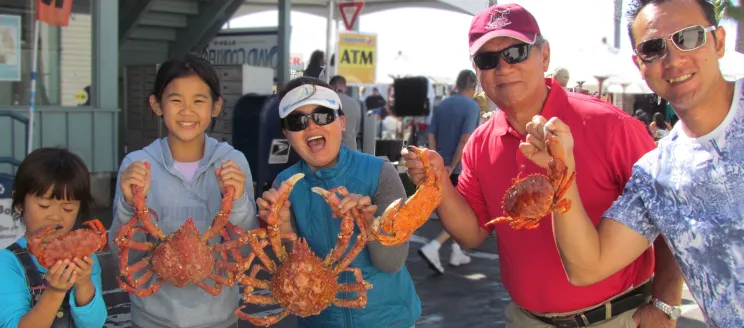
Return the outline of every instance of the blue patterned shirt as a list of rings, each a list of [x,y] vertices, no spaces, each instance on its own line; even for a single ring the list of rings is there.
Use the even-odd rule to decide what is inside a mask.
[[[706,317],[708,326],[721,328],[744,327],[744,93],[743,80],[737,81],[732,106],[723,122],[709,134],[698,138],[689,138],[682,130],[682,124],[677,124],[668,136],[659,141],[658,148],[648,153],[637,162],[623,194],[604,215],[630,227],[644,236],[652,243],[659,234],[663,234],[683,272],[688,287]]]

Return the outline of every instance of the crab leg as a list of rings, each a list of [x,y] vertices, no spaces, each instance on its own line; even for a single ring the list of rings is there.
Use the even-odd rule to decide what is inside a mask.
[[[146,199],[144,195],[142,195],[142,191],[140,187],[136,185],[131,186],[134,197],[134,207],[136,212],[135,215],[149,233],[159,240],[165,239],[165,236],[161,229],[151,220],[150,213],[154,216],[156,221],[159,220],[157,213],[153,210],[147,208]]]
[[[248,321],[255,326],[259,326],[268,327],[275,324],[283,319],[289,315],[289,310],[285,309],[280,312],[280,313],[272,315],[268,315],[264,317],[258,317],[247,314],[241,311],[245,306],[242,306],[237,309],[235,313],[240,319]]]
[[[219,282],[215,282],[214,286],[210,286],[203,282],[198,282],[200,283],[195,284],[210,294],[214,296],[218,296],[221,292],[221,286]]]
[[[117,277],[117,281],[121,289],[127,292],[127,293],[134,294],[140,298],[152,295],[158,291],[162,285],[163,281],[162,278],[159,278],[152,284],[147,288],[140,290],[135,289],[139,286],[131,286],[123,281],[122,281],[120,277]],[[151,274],[151,271],[145,274]]]
[[[281,233],[278,226],[278,213],[284,205],[285,202],[289,197],[294,186],[300,179],[304,178],[304,174],[298,173],[289,178],[288,180],[282,183],[278,191],[279,195],[275,203],[271,206],[267,220],[268,239],[276,255],[280,262],[286,261],[287,257],[287,252],[281,240]]]
[[[337,264],[333,270],[336,275],[343,271],[348,271],[347,268],[351,263],[363,250],[366,245],[368,239],[367,230],[367,225],[366,220],[358,209],[354,208],[350,211],[360,229],[360,233],[358,234],[353,246],[343,259]]]
[[[233,186],[225,186],[225,191],[224,195],[222,199],[222,204],[220,210],[214,219],[212,224],[208,230],[204,235],[204,240],[210,240],[219,234],[223,229],[228,222],[229,217],[232,209],[233,203],[233,199],[235,194],[235,190]]]
[[[357,281],[356,283],[348,284],[341,284],[339,290],[342,292],[357,292],[357,298],[353,299],[340,299],[336,298],[333,303],[335,306],[351,308],[363,308],[367,302],[367,291],[373,287],[370,283],[363,280],[362,271],[358,268],[349,268],[342,271],[348,271],[353,273]]]
[[[252,252],[257,256],[267,269],[267,271],[273,274],[275,271],[275,265],[273,261],[268,256],[262,247],[258,239],[258,234],[266,235],[266,230],[262,228],[249,231],[242,236],[241,235],[241,239],[245,238],[245,239],[252,248]]]
[[[340,213],[339,205],[341,201],[335,192],[343,193],[342,192],[348,193],[344,187],[338,187],[328,191],[318,187],[314,187],[310,190],[324,198],[336,217],[342,218],[341,226],[336,245],[328,254],[323,261],[324,265],[328,266],[335,262],[342,257],[347,248],[354,231],[354,223],[353,218],[350,212],[345,214]]]
[[[95,252],[103,250],[107,247],[108,235],[106,230],[100,221],[96,219],[88,221],[84,222],[83,221],[83,225],[88,227],[95,232],[99,234],[101,244],[100,248]]]

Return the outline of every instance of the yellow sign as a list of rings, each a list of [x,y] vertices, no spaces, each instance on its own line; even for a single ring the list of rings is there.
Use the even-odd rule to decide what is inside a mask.
[[[376,83],[377,44],[377,35],[348,32],[344,32],[339,34],[337,47],[338,75],[344,76],[349,84],[372,84]]]
[[[86,92],[82,91],[75,93],[75,98],[78,105],[83,105],[87,102],[88,98],[88,96]]]

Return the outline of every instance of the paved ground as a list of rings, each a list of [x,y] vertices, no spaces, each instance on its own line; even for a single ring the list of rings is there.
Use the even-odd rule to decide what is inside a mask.
[[[442,276],[434,274],[417,254],[418,247],[437,235],[441,228],[438,220],[430,220],[412,239],[412,245],[407,263],[407,267],[414,279],[419,296],[422,301],[423,313],[418,322],[416,327],[434,328],[455,327],[478,328],[504,327],[503,309],[508,303],[510,299],[500,282],[496,244],[494,240],[487,240],[479,249],[468,252],[474,260],[469,264],[459,268],[446,267],[447,271]],[[104,296],[108,306],[109,318],[105,327],[130,327],[128,295],[117,288],[114,278],[115,265],[111,260],[111,255],[102,254],[100,257],[104,272]],[[679,321],[678,328],[705,328],[701,314],[690,295],[686,292],[683,318]],[[245,311],[251,313],[273,313],[277,307],[267,307],[249,306]],[[297,323],[290,317],[275,325],[276,328],[295,328]],[[442,248],[443,262],[448,259],[449,245]],[[240,327],[254,327],[248,323],[241,322]],[[111,217],[103,212],[101,218]]]

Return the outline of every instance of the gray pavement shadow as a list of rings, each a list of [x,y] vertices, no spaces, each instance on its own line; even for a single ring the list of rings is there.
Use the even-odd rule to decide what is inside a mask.
[[[682,317],[678,319],[677,324],[679,328],[706,328],[708,327],[705,323],[698,320],[696,320],[684,317]]]

